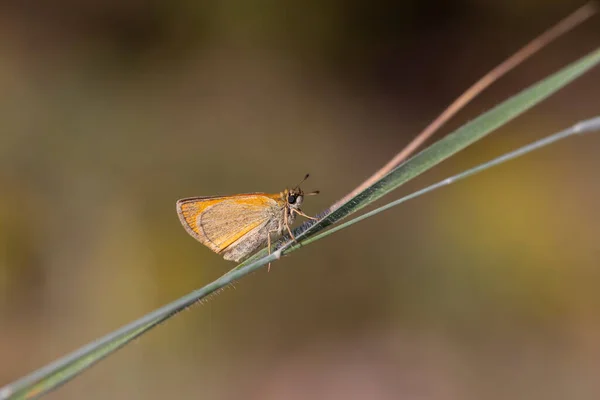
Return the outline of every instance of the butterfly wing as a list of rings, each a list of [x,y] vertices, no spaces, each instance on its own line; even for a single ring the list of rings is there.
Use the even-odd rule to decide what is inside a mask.
[[[178,200],[177,205],[177,211],[181,222],[188,233],[202,243],[217,253],[225,251],[228,247],[254,230],[259,231],[261,227],[265,225],[276,215],[279,205],[273,196],[262,194],[249,194],[243,195],[220,197],[201,197]]]

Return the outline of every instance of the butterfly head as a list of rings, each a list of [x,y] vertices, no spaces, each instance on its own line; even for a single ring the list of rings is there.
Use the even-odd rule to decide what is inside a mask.
[[[302,205],[303,201],[305,195],[315,195],[319,193],[319,191],[315,191],[305,194],[303,190],[300,188],[300,184],[301,184],[309,177],[308,173],[301,182],[292,189],[286,189],[282,194],[283,199],[286,203],[286,207],[293,209],[299,210],[301,205]]]

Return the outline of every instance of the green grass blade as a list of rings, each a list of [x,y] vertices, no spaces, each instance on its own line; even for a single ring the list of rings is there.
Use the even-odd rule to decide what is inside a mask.
[[[222,276],[218,279],[200,289],[196,290],[181,298],[164,306],[121,328],[63,357],[23,378],[0,389],[0,399],[33,399],[54,389],[65,383],[91,366],[155,326],[219,290],[250,272],[259,268],[276,259],[274,254],[245,267],[245,273],[229,273]]]
[[[312,225],[300,227],[295,233],[298,240],[307,239],[334,223],[366,206],[376,200],[498,128],[568,84],[600,62],[600,49],[599,49],[497,106],[426,149],[391,172],[379,181]],[[21,379],[0,389],[0,399],[34,398],[59,386],[76,376],[87,368],[144,333],[187,307],[274,260],[282,254],[293,251],[292,243],[287,242],[273,254],[266,256],[267,251],[263,250],[246,262],[232,270],[215,281],[153,312]]]
[[[550,145],[558,141],[580,134],[596,131],[600,131],[600,116],[579,123],[569,128],[539,140],[489,161],[450,177],[412,193],[369,212],[359,216],[325,231],[317,234],[303,241],[301,245],[306,245],[330,235],[340,230],[345,229],[358,222],[376,215],[391,208],[440,188],[444,187],[498,165],[522,156],[534,151]]]

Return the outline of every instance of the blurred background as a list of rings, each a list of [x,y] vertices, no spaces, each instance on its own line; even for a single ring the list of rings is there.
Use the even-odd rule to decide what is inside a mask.
[[[0,387],[208,282],[234,266],[189,237],[175,214],[175,201],[182,197],[262,191],[277,192],[311,173],[304,190],[321,189],[321,195],[307,199],[303,211],[314,215],[336,201],[385,163],[468,86],[531,39],[580,6],[582,2],[529,0],[393,1],[226,1],[60,0],[39,2],[4,0],[0,12]],[[210,301],[177,316],[48,396],[52,399],[161,399],[165,397],[223,399],[594,399],[600,397],[600,292],[599,135],[589,135],[568,140],[415,200],[320,241],[247,278]],[[510,124],[382,200],[388,201],[600,113],[600,70],[596,69]],[[527,86],[600,46],[600,17],[595,17],[502,79],[444,128],[438,138]]]

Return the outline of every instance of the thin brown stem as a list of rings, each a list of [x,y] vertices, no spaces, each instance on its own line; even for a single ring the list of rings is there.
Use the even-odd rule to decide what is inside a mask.
[[[548,44],[577,26],[597,12],[597,3],[593,1],[583,6],[529,43],[503,62],[490,71],[469,88],[452,103],[413,140],[384,166],[347,195],[332,206],[329,211],[331,212],[379,180],[404,161],[412,154],[444,124],[474,98],[494,82]]]

